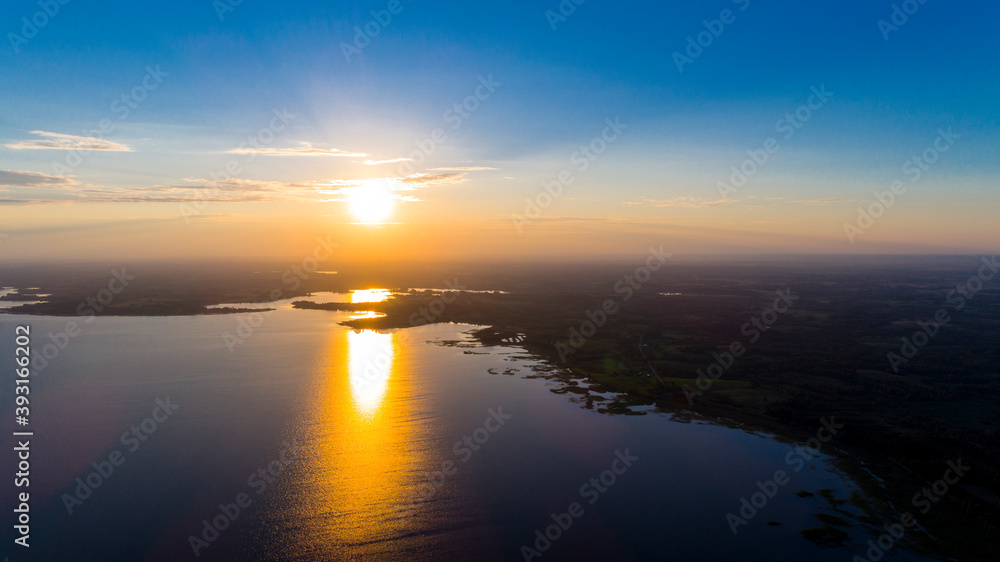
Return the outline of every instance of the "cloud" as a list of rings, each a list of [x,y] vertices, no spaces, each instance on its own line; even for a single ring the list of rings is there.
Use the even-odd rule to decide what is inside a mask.
[[[320,156],[343,157],[365,157],[369,154],[344,151],[339,149],[326,149],[313,147],[310,143],[302,142],[299,147],[279,148],[253,148],[241,147],[227,151],[227,153],[236,154],[268,155],[273,156]]]
[[[17,206],[35,205],[54,204],[62,204],[67,203],[67,201],[57,200],[33,199],[4,199],[0,198],[0,206],[6,205]]]
[[[252,202],[269,201],[283,199],[267,190],[241,189],[230,184],[223,187],[216,185],[193,185],[182,185],[156,186],[149,188],[109,188],[94,186],[79,191],[80,198],[73,201],[88,203],[180,203],[196,201],[217,202]]]
[[[50,188],[59,189],[78,183],[70,178],[34,172],[20,171],[12,171],[0,170],[0,185],[22,187]]]
[[[543,217],[545,216],[532,219],[532,222],[541,223],[564,223],[568,222],[591,223],[603,223],[612,222],[612,219],[605,218],[585,217],[559,216]],[[495,221],[501,221],[510,224],[510,218],[496,218]]]
[[[332,201],[343,201],[358,190],[367,189],[374,185],[391,193],[394,200],[410,202],[421,200],[401,192],[412,192],[422,187],[463,181],[463,173],[446,174],[417,174],[404,178],[374,178],[353,180],[333,179],[292,182],[233,178],[223,181],[217,181],[201,178],[183,178],[184,183],[156,185],[148,187],[111,187],[96,185],[89,185],[66,192],[59,198],[42,200],[16,199],[0,199],[0,205],[26,205],[48,203],[147,203],[224,202],[237,203],[260,202],[294,202],[317,203]]]
[[[364,165],[372,166],[393,163],[412,161],[411,158],[402,157],[402,158],[389,159],[385,160],[368,160],[364,161]]]
[[[90,150],[99,151],[132,152],[131,148],[123,144],[94,137],[86,137],[41,131],[30,131],[28,133],[44,137],[44,139],[23,141],[5,146],[12,149],[45,149],[68,150]]]
[[[285,182],[269,180],[259,180],[232,178],[222,181],[218,181],[202,178],[184,178],[183,181],[191,183],[185,184],[177,184],[157,185],[141,190],[151,192],[173,192],[199,190],[207,190],[229,192],[267,192],[292,194],[296,193],[304,195],[314,193],[334,193],[345,187],[354,187],[361,184],[363,180],[341,180],[337,179],[315,180],[300,182]]]
[[[84,201],[91,203],[181,203],[204,202],[213,202],[236,203],[270,201],[274,199],[260,195],[232,194],[194,194],[186,196],[180,195],[140,195],[127,192],[121,192],[104,195],[88,195]]]
[[[472,167],[447,167],[431,168],[427,171],[462,171],[466,172],[473,171],[482,171],[495,170],[498,168],[481,166],[477,167],[476,166]]]
[[[194,215],[189,215],[187,218],[183,215],[177,215],[177,218],[187,219],[193,221],[197,220],[217,222],[231,222],[243,219],[246,215],[235,213],[202,213]]]
[[[731,204],[736,200],[724,199],[709,201],[700,198],[690,197],[679,197],[672,199],[657,199],[645,198],[636,202],[624,202],[623,205],[636,206],[665,207],[692,208],[705,208]]]
[[[200,178],[185,178],[184,181],[192,182],[192,185],[180,185],[154,186],[151,190],[158,190],[209,189],[230,192],[273,192],[302,187],[302,184],[293,184],[285,182],[232,178],[222,181],[217,181]]]
[[[425,187],[433,185],[454,184],[466,181],[464,172],[457,173],[419,174],[414,174],[400,179],[399,181],[406,185]]]
[[[794,203],[810,205],[822,205],[839,203],[843,203],[856,202],[856,200],[845,199],[837,198],[821,198],[823,199],[801,200],[794,200],[789,203]]]
[[[343,180],[335,179],[300,182],[288,182],[234,178],[223,181],[217,181],[201,178],[184,178],[184,184],[157,185],[145,188],[106,188],[94,185],[80,191],[84,202],[115,203],[169,203],[198,201],[242,203],[249,202],[320,202],[340,199],[324,199],[324,195],[346,195],[371,180]],[[393,180],[385,179],[393,190],[414,190]]]

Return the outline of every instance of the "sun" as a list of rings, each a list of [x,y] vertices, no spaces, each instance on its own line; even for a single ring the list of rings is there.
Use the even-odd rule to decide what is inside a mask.
[[[351,212],[358,222],[365,224],[382,224],[391,216],[395,202],[395,198],[390,180],[384,179],[377,179],[368,181],[352,189],[348,196],[347,201]]]

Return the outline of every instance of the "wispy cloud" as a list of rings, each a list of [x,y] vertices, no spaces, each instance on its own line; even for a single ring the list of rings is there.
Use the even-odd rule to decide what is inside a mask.
[[[224,181],[217,181],[201,178],[185,178],[184,181],[191,182],[191,185],[177,185],[155,186],[150,190],[163,190],[167,191],[201,189],[211,189],[229,192],[274,192],[305,187],[304,185],[275,181],[258,180],[235,178],[231,178]]]
[[[837,198],[821,198],[823,199],[800,200],[793,200],[789,203],[812,205],[823,205],[841,203],[847,203],[856,202],[856,200]]]
[[[34,172],[20,171],[12,171],[0,170],[0,185],[10,186],[61,189],[76,184],[77,182],[68,177],[57,176]]]
[[[561,216],[553,216],[551,217],[540,217],[533,219],[533,222],[542,223],[606,223],[611,222],[614,220],[609,218],[585,217]],[[492,220],[510,224],[510,217],[499,217]]]
[[[463,182],[465,173],[447,173],[443,174],[415,174],[402,178],[375,178],[350,180],[332,179],[290,182],[234,178],[223,181],[215,181],[203,178],[183,178],[183,183],[154,185],[147,187],[112,187],[96,185],[75,186],[62,192],[59,197],[44,200],[28,199],[0,199],[0,205],[22,205],[64,203],[179,203],[195,201],[243,203],[248,202],[299,202],[316,203],[334,201],[342,201],[359,190],[382,189],[392,194],[392,198],[397,201],[421,201],[414,196],[404,194],[426,187]],[[59,180],[57,176],[45,176]],[[0,185],[4,176],[0,175]]]
[[[310,143],[302,142],[299,147],[276,148],[263,147],[261,148],[243,147],[230,150],[226,153],[239,154],[267,155],[274,156],[319,156],[342,157],[365,157],[369,154],[363,153],[351,152],[333,148],[328,149],[313,147]]]
[[[471,167],[445,167],[431,168],[427,171],[463,171],[467,172],[472,171],[483,171],[494,170],[498,169],[493,167],[477,166]]]
[[[103,139],[71,135],[42,131],[29,131],[30,134],[44,137],[43,139],[27,140],[5,145],[9,149],[42,149],[112,151],[117,152],[132,152],[131,148],[123,144]]]
[[[63,204],[68,203],[68,201],[60,200],[32,199],[0,199],[0,206],[6,205],[13,206],[43,205],[48,204]]]
[[[693,197],[678,197],[671,199],[659,199],[645,198],[639,201],[629,202],[624,202],[623,205],[636,206],[661,207],[692,208],[705,208],[732,204],[735,200],[729,199],[709,200]]]
[[[413,159],[405,157],[400,158],[381,160],[368,160],[364,161],[364,165],[372,166],[386,164],[402,162],[410,161]]]
[[[425,187],[433,185],[440,185],[461,183],[467,180],[465,172],[457,172],[455,173],[422,174],[414,174],[400,179],[399,181],[406,185]]]
[[[79,198],[72,201],[84,203],[179,203],[195,201],[222,202],[253,202],[283,200],[267,188],[254,185],[239,186],[227,182],[221,184],[203,185],[199,184],[183,185],[160,185],[147,188],[113,188],[97,186],[90,186],[78,192]]]
[[[196,201],[209,202],[222,202],[235,203],[252,202],[273,201],[273,198],[255,194],[228,194],[224,193],[212,194],[168,195],[144,195],[127,192],[112,192],[105,194],[89,194],[83,202],[96,203],[187,203]]]

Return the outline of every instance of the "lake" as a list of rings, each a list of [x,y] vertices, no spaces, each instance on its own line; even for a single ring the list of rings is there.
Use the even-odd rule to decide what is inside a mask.
[[[274,312],[177,317],[118,317],[76,318],[0,315],[0,358],[11,361],[15,325],[30,324],[35,355],[52,341],[44,367],[33,375],[31,398],[31,560],[151,560],[243,560],[792,560],[845,561],[864,552],[872,535],[845,515],[862,511],[847,501],[859,488],[824,455],[792,465],[786,458],[796,444],[770,435],[659,412],[613,416],[586,409],[545,375],[551,368],[516,347],[483,348],[473,343],[467,325],[439,324],[384,333],[351,330],[339,325],[350,313],[290,309],[290,300],[276,303]],[[846,547],[823,547],[805,538],[799,531],[821,526],[816,513],[848,518]],[[739,514],[741,500],[757,493],[767,500],[734,536],[726,513]],[[4,404],[4,427],[16,427],[11,400]],[[892,560],[924,560],[896,547]],[[78,335],[64,336],[68,321],[80,327]],[[9,483],[3,489],[5,505],[14,504]],[[781,470],[787,481],[767,486]],[[14,472],[13,456],[7,455],[4,466]],[[24,556],[8,547],[16,561]]]

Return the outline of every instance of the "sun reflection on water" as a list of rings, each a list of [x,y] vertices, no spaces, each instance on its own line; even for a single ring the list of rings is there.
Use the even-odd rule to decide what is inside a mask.
[[[348,332],[349,374],[351,395],[355,409],[368,418],[377,412],[388,389],[394,354],[393,333],[384,334],[371,330],[363,330],[358,332]]]
[[[351,303],[374,303],[383,302],[392,296],[391,292],[387,289],[374,288],[374,289],[355,290],[351,292]]]
[[[434,431],[415,407],[411,360],[412,347],[396,333],[381,333],[371,330],[352,331],[339,329],[332,332],[327,350],[319,366],[319,377],[302,426],[299,431],[308,453],[287,512],[274,514],[275,520],[284,521],[292,536],[281,559],[298,560],[388,559],[399,545],[395,540],[410,535],[421,525],[421,512],[408,509],[414,493],[426,478],[423,474],[433,462],[427,455],[425,439]]]
[[[349,319],[353,320],[360,319],[372,319],[381,318],[387,316],[383,313],[381,313],[374,311],[363,311],[358,313],[350,315]]]

